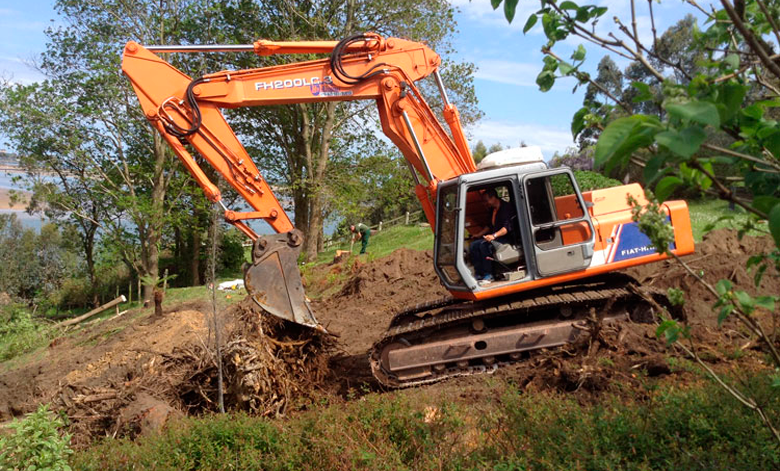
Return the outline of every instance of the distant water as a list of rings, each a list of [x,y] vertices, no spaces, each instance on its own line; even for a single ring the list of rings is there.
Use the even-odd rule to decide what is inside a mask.
[[[0,214],[16,214],[17,218],[24,228],[31,228],[39,231],[47,219],[39,215],[28,215],[20,205],[19,209],[0,209]],[[13,177],[23,175],[20,173],[9,173],[0,171],[0,188],[18,190],[22,190],[21,187],[13,182]]]
[[[23,227],[27,228],[31,228],[39,232],[42,226],[46,222],[46,218],[39,215],[30,215],[22,210],[4,210],[0,209],[0,214],[16,214],[17,220],[21,223]]]
[[[12,174],[4,172],[0,172],[0,188],[15,189],[21,189],[12,182],[13,175],[21,175],[16,173]]]
[[[39,231],[46,219],[38,215],[31,216],[22,209],[19,210],[11,209],[9,210],[0,210],[0,214],[16,213],[17,217],[24,227],[31,227]],[[12,181],[13,177],[23,175],[20,173],[9,173],[0,171],[0,188],[20,190],[23,189]],[[260,220],[249,221],[249,226],[259,234],[271,234],[275,232],[270,225],[264,221]],[[333,234],[338,224],[337,218],[329,218],[325,223],[324,232],[326,237]],[[293,219],[293,212],[291,211],[288,216]],[[250,210],[248,208],[244,208],[245,212]]]

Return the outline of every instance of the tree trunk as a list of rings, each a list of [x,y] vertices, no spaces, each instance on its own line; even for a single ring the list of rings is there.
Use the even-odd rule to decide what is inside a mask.
[[[147,224],[139,223],[139,233],[142,249],[142,260],[144,274],[148,277],[143,289],[143,296],[144,306],[148,305],[152,298],[154,289],[159,278],[159,244],[162,237],[162,231],[164,224],[164,202],[167,184],[166,176],[164,172],[168,158],[168,146],[158,133],[154,133],[154,165],[151,196],[151,211],[142,213]]]
[[[164,294],[162,290],[158,288],[155,288],[154,293],[155,316],[162,317],[163,312],[162,309],[162,305]]]
[[[305,259],[308,263],[317,259],[318,250],[322,225],[322,200],[321,196],[318,192],[310,198],[310,217],[308,229],[304,235],[305,239],[304,247]]]
[[[94,240],[97,226],[93,224],[85,228],[85,233],[83,241],[83,245],[87,267],[88,275],[90,280],[90,284],[92,292],[92,298],[91,302],[93,307],[97,307],[99,302],[97,291],[97,281],[95,272],[94,253]]]
[[[323,230],[323,196],[321,187],[329,157],[330,142],[332,138],[333,130],[336,119],[336,102],[325,103],[325,119],[319,136],[318,151],[315,162],[311,163],[309,169],[308,193],[309,199],[309,224],[307,230],[304,248],[305,261],[315,261],[320,243],[320,236]]]
[[[200,257],[201,235],[200,229],[197,225],[192,229],[191,240],[190,267],[192,275],[192,286],[198,286],[202,283],[200,276]]]

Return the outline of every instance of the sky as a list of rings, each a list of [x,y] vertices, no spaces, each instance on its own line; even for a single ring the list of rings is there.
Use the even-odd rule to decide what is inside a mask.
[[[488,146],[497,143],[512,147],[524,143],[541,147],[546,158],[573,145],[570,129],[571,118],[581,106],[584,90],[572,93],[575,81],[570,78],[561,80],[547,93],[540,92],[534,80],[541,69],[543,56],[540,49],[545,40],[540,23],[525,36],[521,30],[529,15],[538,8],[538,0],[520,0],[514,22],[510,25],[505,19],[502,7],[494,12],[488,0],[450,0],[458,10],[456,17],[459,31],[453,36],[458,59],[475,63],[478,68],[474,82],[480,107],[485,118],[468,132],[472,145],[481,139]],[[53,2],[49,0],[0,0],[0,78],[26,84],[43,78],[31,65],[45,48],[47,39],[44,32],[47,27],[61,23],[53,9]],[[656,26],[660,33],[693,10],[681,0],[666,0],[654,7]],[[610,7],[600,27],[612,26],[611,16],[618,16],[626,23],[630,23],[629,4],[627,0],[584,0],[577,3],[594,3]],[[646,39],[652,38],[646,1],[637,2],[637,20],[640,36]],[[581,42],[573,37],[558,45],[554,51],[566,59]],[[589,46],[585,70],[593,72],[603,53],[594,46]],[[617,64],[624,68],[628,62],[616,57]]]

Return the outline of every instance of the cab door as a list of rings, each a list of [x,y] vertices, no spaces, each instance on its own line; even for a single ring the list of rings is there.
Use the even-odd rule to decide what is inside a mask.
[[[590,265],[594,253],[595,233],[594,227],[576,182],[570,169],[566,168],[526,174],[523,178],[523,189],[533,248],[536,270],[541,278],[558,274],[585,269]]]

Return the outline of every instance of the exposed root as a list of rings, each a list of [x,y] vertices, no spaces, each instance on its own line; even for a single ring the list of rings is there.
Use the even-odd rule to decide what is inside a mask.
[[[333,348],[333,339],[320,332],[270,316],[248,300],[221,312],[226,342],[221,349],[223,362],[225,405],[227,409],[248,411],[265,416],[277,416],[285,413],[290,405],[316,391],[329,372],[327,353]],[[55,403],[72,419],[71,430],[77,438],[76,445],[87,445],[92,438],[103,436],[134,436],[148,429],[159,428],[176,408],[192,414],[218,410],[217,369],[213,341],[200,341],[176,347],[170,354],[155,355],[141,367],[136,376],[121,384],[114,384],[109,388],[86,388],[62,387],[55,399]]]

